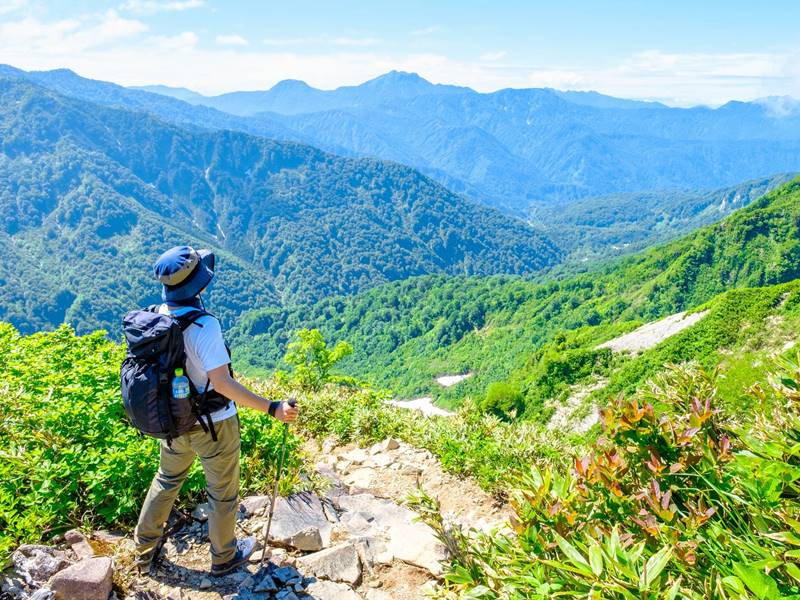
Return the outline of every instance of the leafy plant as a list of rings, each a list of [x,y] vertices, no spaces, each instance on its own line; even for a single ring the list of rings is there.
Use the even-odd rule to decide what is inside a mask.
[[[135,519],[158,464],[158,441],[140,436],[127,424],[119,392],[119,366],[124,354],[123,348],[107,340],[103,332],[77,337],[67,325],[52,332],[21,337],[11,325],[0,323],[0,561],[17,543],[37,541],[74,526],[130,526]],[[245,410],[240,413],[242,428],[242,493],[267,492],[273,479],[281,443],[281,424],[270,417]],[[288,491],[304,486],[298,476],[303,461],[296,451],[301,441],[293,434],[287,443],[293,451],[288,453]],[[205,484],[198,460],[183,487],[186,500],[194,503],[203,497]],[[274,388],[268,391],[273,398],[281,392]]]
[[[288,345],[285,361],[294,367],[294,379],[302,389],[310,391],[319,390],[330,378],[330,372],[336,363],[353,352],[353,348],[346,342],[340,341],[330,350],[320,331],[316,329],[301,329],[296,334],[297,340]]]
[[[800,594],[800,496],[797,491],[800,473],[800,364],[783,360],[781,373],[770,377],[774,390],[785,402],[758,417],[755,426],[743,427],[735,416],[725,416],[717,407],[716,373],[693,366],[673,367],[631,398],[616,397],[602,413],[603,434],[588,454],[576,456],[572,469],[536,465],[517,477],[511,500],[515,511],[514,534],[454,532],[443,523],[432,500],[420,496],[414,501],[442,540],[453,548],[453,565],[446,575],[445,597],[545,598],[556,596],[591,598],[786,598]],[[764,391],[756,387],[751,393],[763,396]]]

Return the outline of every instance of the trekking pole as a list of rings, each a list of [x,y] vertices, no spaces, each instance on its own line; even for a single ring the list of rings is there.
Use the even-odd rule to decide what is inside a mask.
[[[271,527],[276,499],[278,492],[280,478],[284,463],[287,439],[288,427],[288,423],[284,423],[283,427],[282,438],[281,452],[272,495],[270,502],[270,508],[267,522],[263,530],[263,548],[260,562],[259,563],[259,571],[263,568],[264,563],[268,547],[269,535]],[[296,398],[289,398],[288,403],[291,407],[295,407],[297,403]]]

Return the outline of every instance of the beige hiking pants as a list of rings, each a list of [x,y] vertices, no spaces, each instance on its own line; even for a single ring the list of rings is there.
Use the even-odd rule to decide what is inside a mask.
[[[134,534],[137,557],[146,562],[157,544],[175,500],[196,456],[200,457],[206,480],[206,490],[210,507],[208,521],[212,560],[212,564],[221,564],[233,559],[236,549],[235,526],[238,501],[240,466],[240,441],[239,420],[237,415],[214,424],[218,439],[215,443],[209,433],[204,432],[199,424],[185,434],[174,440],[170,449],[165,440],[161,442],[159,469],[153,480],[143,505]]]

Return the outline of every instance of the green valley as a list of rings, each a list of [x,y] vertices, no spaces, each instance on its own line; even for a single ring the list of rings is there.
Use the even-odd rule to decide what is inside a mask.
[[[568,387],[592,375],[606,375],[621,369],[611,381],[612,390],[635,388],[667,361],[698,358],[710,365],[725,347],[747,345],[782,298],[792,287],[735,291],[740,288],[762,288],[798,278],[800,180],[783,186],[717,224],[702,229],[682,239],[606,265],[579,276],[539,284],[508,277],[473,278],[429,276],[382,286],[353,298],[331,298],[310,308],[270,309],[246,314],[234,328],[240,362],[251,369],[275,367],[291,332],[300,327],[318,327],[329,339],[350,341],[357,351],[342,364],[347,373],[393,389],[404,396],[437,394],[445,405],[455,405],[465,397],[482,398],[491,382],[506,381],[519,388],[527,398],[525,414],[545,418],[544,402],[567,391]],[[682,342],[673,340],[630,361],[595,347],[601,343],[648,322],[685,310],[700,310],[706,302],[711,310],[708,317],[676,339],[693,340],[690,347],[680,349]],[[440,374],[474,372],[474,376],[446,391],[432,381]],[[795,305],[793,300],[782,305],[788,311]]]

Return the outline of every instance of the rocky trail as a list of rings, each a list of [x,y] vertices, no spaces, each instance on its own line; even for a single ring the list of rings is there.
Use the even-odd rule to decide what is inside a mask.
[[[205,505],[196,506],[191,519],[165,542],[159,563],[150,576],[138,576],[132,568],[132,539],[103,532],[68,532],[57,546],[21,546],[13,555],[14,567],[3,574],[1,599],[44,600],[54,598],[84,600],[129,599],[210,600],[261,599],[298,600],[309,597],[324,600],[347,600],[420,599],[438,583],[446,553],[432,532],[402,501],[419,486],[439,500],[446,519],[463,526],[488,530],[506,523],[510,513],[471,481],[448,476],[430,453],[390,438],[367,449],[351,446],[337,446],[332,442],[308,442],[304,449],[325,485],[319,494],[305,492],[277,500],[264,570],[258,570],[262,550],[257,550],[249,566],[224,577],[211,579]],[[266,495],[243,498],[238,516],[237,536],[256,535],[260,542],[270,498]]]

